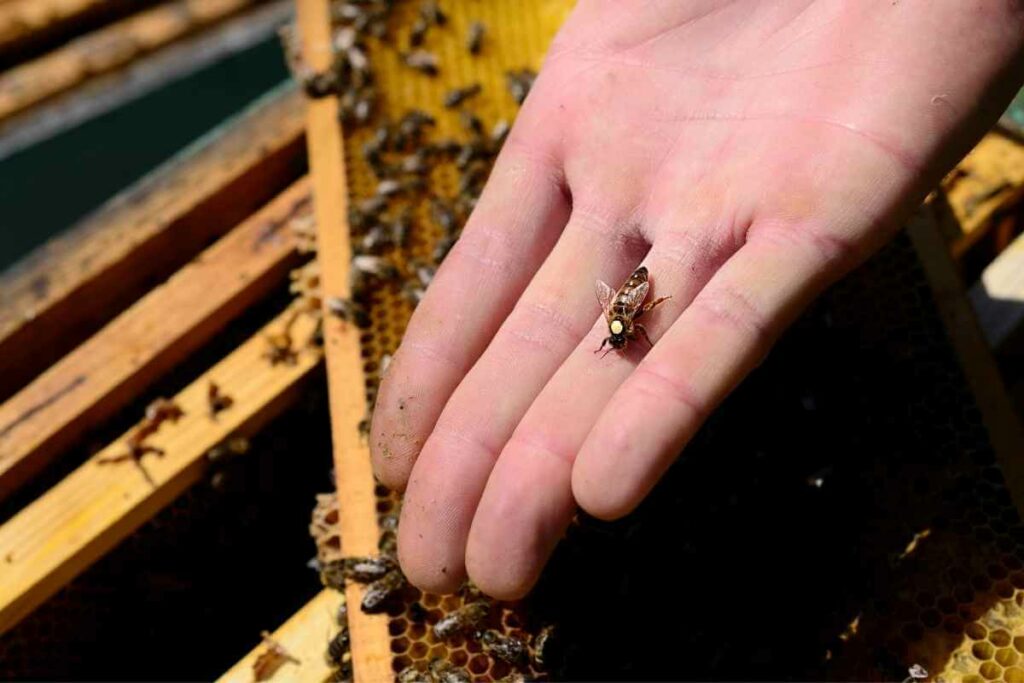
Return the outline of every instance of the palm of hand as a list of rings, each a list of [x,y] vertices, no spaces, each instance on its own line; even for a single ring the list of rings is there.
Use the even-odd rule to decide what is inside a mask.
[[[517,598],[530,588],[577,506],[606,519],[626,514],[644,497],[710,411],[759,360],[782,328],[818,291],[877,247],[941,166],[940,144],[966,120],[974,92],[937,90],[942,64],[906,36],[914,17],[898,4],[806,2],[589,3],[579,7],[559,35],[469,224],[416,314],[381,388],[371,440],[376,471],[385,484],[408,488],[399,533],[401,564],[414,583],[435,591],[453,591],[467,574],[495,597]],[[643,320],[656,345],[649,351],[641,340],[603,359],[592,354],[608,331],[592,292],[596,278],[619,286],[641,261],[652,275],[652,296],[673,296]],[[942,31],[964,30],[954,22]]]

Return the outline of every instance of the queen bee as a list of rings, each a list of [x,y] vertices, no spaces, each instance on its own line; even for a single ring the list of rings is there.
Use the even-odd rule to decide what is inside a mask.
[[[625,350],[630,340],[636,339],[638,334],[644,338],[648,345],[653,345],[644,326],[636,321],[644,314],[671,297],[661,297],[645,304],[650,288],[650,280],[648,270],[643,265],[634,271],[626,282],[617,291],[602,281],[596,281],[596,293],[608,324],[609,336],[604,339],[595,353],[600,352],[607,345],[611,346],[605,354],[609,353],[612,349]]]

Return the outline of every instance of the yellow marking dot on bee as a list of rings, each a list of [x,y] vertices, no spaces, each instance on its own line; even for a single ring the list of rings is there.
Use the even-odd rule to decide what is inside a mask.
[[[611,333],[617,335],[622,333],[624,328],[623,323],[618,320],[614,320],[610,325],[610,329]]]

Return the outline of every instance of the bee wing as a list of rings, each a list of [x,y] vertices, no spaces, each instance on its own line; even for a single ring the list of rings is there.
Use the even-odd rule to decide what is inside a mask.
[[[634,313],[641,307],[648,294],[650,283],[646,280],[625,293],[626,299],[625,298],[626,309]]]
[[[601,280],[597,280],[595,284],[595,289],[597,297],[603,312],[607,313],[616,295],[616,290],[615,290]]]

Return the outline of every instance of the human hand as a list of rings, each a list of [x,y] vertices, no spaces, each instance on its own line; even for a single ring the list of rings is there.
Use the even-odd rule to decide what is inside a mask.
[[[865,2],[773,0],[628,3],[596,0],[579,4],[554,43],[473,215],[416,313],[381,385],[370,442],[377,474],[386,485],[407,489],[399,530],[400,563],[413,584],[441,593],[455,590],[468,574],[482,590],[498,598],[518,598],[530,589],[578,506],[599,519],[625,516],[645,496],[713,408],[759,362],[783,328],[825,287],[881,245],[923,194],[999,112],[1020,80],[1024,7],[1011,0],[892,0]],[[597,278],[618,287],[641,262],[651,271],[653,296],[672,296],[643,319],[655,346],[639,340],[603,358],[593,353],[609,330],[593,294]]]

